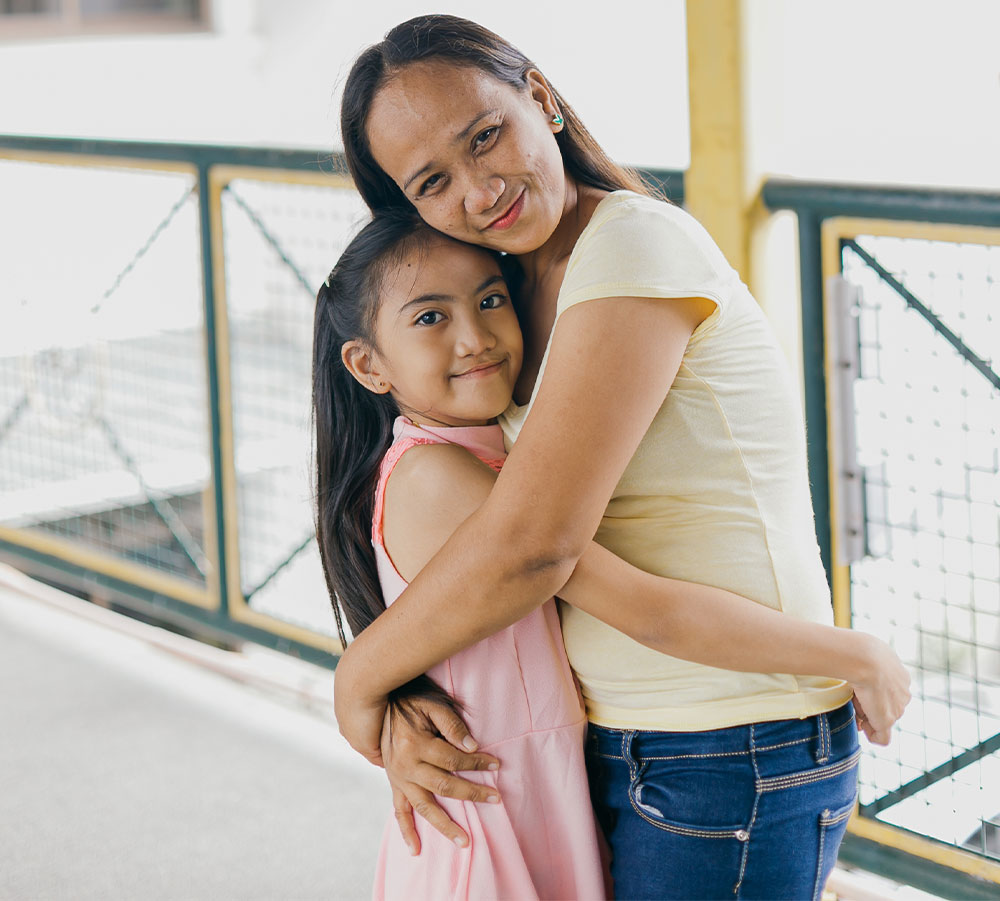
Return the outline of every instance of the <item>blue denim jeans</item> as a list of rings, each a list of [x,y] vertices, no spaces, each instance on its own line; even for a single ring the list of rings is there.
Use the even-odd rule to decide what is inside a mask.
[[[851,703],[834,711],[803,719],[766,722],[703,732],[666,732],[617,730],[591,725],[588,730],[587,757],[593,805],[612,850],[612,869],[616,899],[819,899],[833,865],[856,799],[859,746]]]

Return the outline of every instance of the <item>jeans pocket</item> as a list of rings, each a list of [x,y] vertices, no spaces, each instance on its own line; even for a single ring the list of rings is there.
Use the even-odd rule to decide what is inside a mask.
[[[812,899],[817,901],[821,898],[827,880],[836,862],[840,844],[846,831],[849,819],[855,808],[856,792],[849,803],[837,809],[824,809],[820,814],[818,820],[818,848],[816,875]]]
[[[628,791],[631,805],[636,813],[649,824],[668,832],[691,837],[746,840],[748,835],[746,831],[753,806],[754,791],[751,765],[746,755],[712,757],[693,755],[675,759],[636,758]]]

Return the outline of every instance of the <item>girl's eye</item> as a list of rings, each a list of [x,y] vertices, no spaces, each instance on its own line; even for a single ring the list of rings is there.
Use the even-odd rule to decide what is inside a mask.
[[[480,309],[484,310],[495,309],[503,306],[507,299],[505,295],[498,293],[494,293],[482,299],[480,303]]]
[[[416,320],[416,324],[426,326],[434,325],[441,321],[442,315],[440,312],[434,311],[429,311],[421,314]]]
[[[473,148],[476,150],[483,148],[494,140],[499,130],[499,126],[491,126],[478,133],[473,141]]]

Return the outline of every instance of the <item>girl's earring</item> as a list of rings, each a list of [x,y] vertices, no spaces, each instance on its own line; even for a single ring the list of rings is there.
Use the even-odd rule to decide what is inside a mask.
[[[551,120],[552,124],[553,124],[559,127],[563,126],[564,120],[562,116],[558,113],[554,113]]]

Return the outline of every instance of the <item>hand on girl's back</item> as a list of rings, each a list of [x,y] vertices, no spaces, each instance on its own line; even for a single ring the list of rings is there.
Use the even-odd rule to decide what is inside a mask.
[[[382,735],[382,760],[393,791],[394,817],[411,854],[419,854],[420,840],[414,825],[414,811],[450,840],[463,847],[469,842],[465,832],[452,821],[436,800],[435,795],[479,802],[500,801],[495,789],[483,784],[470,782],[454,774],[464,771],[499,769],[499,761],[491,755],[476,751],[477,745],[461,718],[448,706],[438,701],[421,698],[412,698],[404,700],[405,709],[393,708],[387,713]]]

